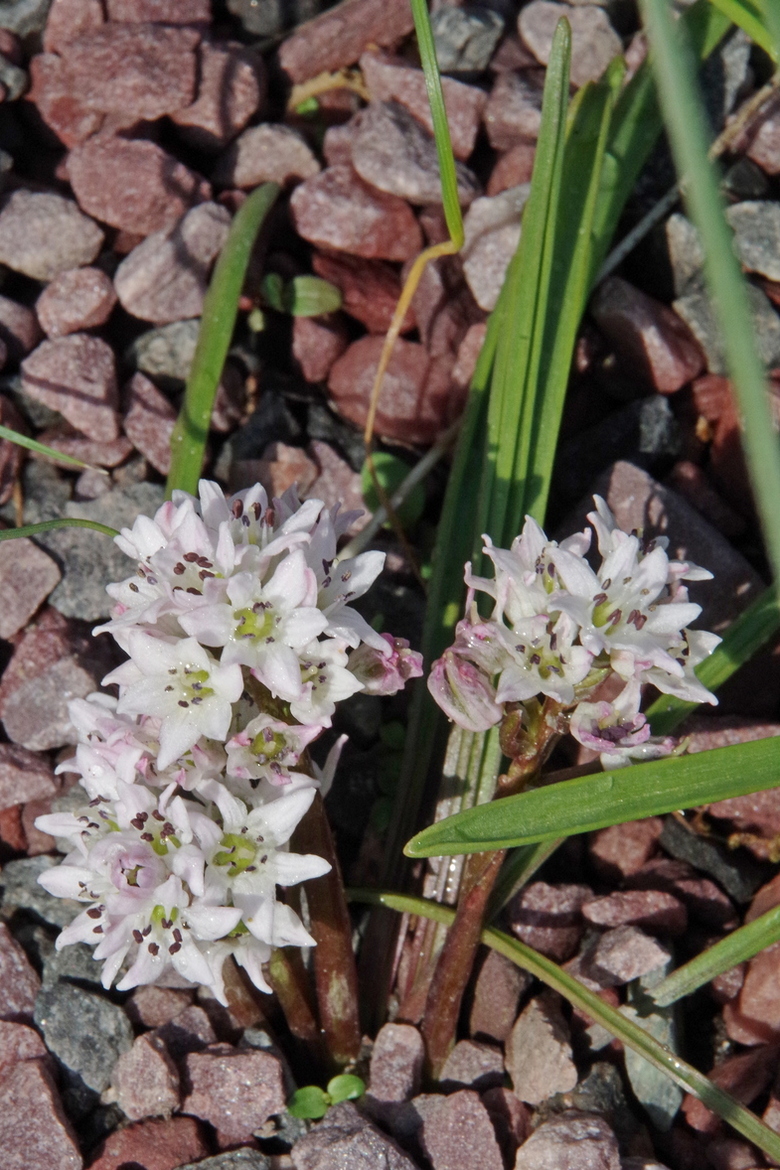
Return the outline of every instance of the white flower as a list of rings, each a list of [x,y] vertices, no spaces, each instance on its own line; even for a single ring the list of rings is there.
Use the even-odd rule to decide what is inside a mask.
[[[266,780],[274,786],[289,785],[294,775],[292,771],[306,748],[323,730],[318,723],[310,726],[287,724],[261,713],[251,721],[227,743],[227,775],[248,781],[256,789],[260,780]]]
[[[105,677],[104,685],[115,682],[120,685],[119,713],[158,716],[161,720],[158,768],[163,769],[192,747],[202,735],[222,742],[227,738],[232,715],[232,706],[243,694],[243,678],[238,664],[224,666],[210,656],[194,638],[168,641],[137,629],[116,631],[117,639],[131,659]]]

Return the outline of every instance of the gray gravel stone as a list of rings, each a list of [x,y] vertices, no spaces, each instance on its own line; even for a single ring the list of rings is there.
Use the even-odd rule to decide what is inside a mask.
[[[748,200],[734,205],[727,210],[727,219],[734,231],[735,248],[740,261],[748,271],[756,272],[774,281],[780,280],[780,204],[772,201]]]
[[[98,254],[105,235],[93,220],[83,214],[75,202],[56,194],[18,189],[8,197],[0,214],[0,261],[16,271],[38,280],[49,281],[61,272],[92,262]]]
[[[722,343],[722,333],[709,299],[703,291],[692,291],[674,301],[673,307],[686,323],[705,352],[708,369],[711,373],[725,375],[727,371]],[[780,318],[765,293],[758,287],[748,284],[747,288],[748,296],[751,305],[758,352],[764,363],[771,368],[780,364]]]
[[[443,4],[431,17],[436,55],[442,73],[479,73],[486,69],[504,29],[504,22],[501,16],[490,9],[476,5],[459,7]]]
[[[362,179],[381,191],[404,198],[414,204],[441,203],[441,191],[438,161],[434,139],[404,107],[394,102],[372,102],[359,116],[359,123],[352,144],[352,164]],[[479,193],[479,184],[472,172],[461,163],[455,163],[459,197],[462,204],[469,204]]]
[[[7,863],[0,872],[0,888],[3,892],[0,907],[3,917],[10,917],[18,910],[27,911],[51,926],[66,927],[83,908],[74,900],[56,897],[48,893],[37,881],[39,875],[58,863],[61,859],[45,855],[19,859]]]
[[[715,879],[739,904],[749,901],[763,880],[763,872],[753,860],[744,854],[736,854],[716,841],[710,840],[688,830],[670,815],[665,821],[660,840],[661,846],[675,858],[686,862]]]
[[[188,320],[181,320],[143,333],[134,341],[127,354],[127,359],[134,367],[156,380],[162,388],[180,389],[188,376],[194,354],[200,323],[200,318]]]
[[[60,981],[93,984],[97,990],[100,986],[102,964],[94,959],[93,948],[84,943],[77,943],[56,951],[53,937],[46,928],[36,925],[30,931],[30,942],[41,964],[42,984],[44,988],[52,988]]]
[[[661,1132],[669,1132],[683,1099],[683,1090],[664,1073],[630,1048],[625,1049],[626,1073],[636,1097],[648,1114],[655,1128]],[[628,987],[628,1002],[623,1008],[623,1013],[647,1031],[670,1052],[679,1054],[679,1031],[677,1025],[677,1013],[674,1006],[647,1011],[647,992],[671,972],[672,959],[667,963],[642,977]]]
[[[698,233],[695,227],[687,217],[680,213],[673,213],[666,222],[665,231],[667,250],[672,272],[675,295],[681,297],[692,292],[702,292],[704,288],[704,276],[703,271],[704,253]]]
[[[322,6],[319,0],[228,0],[227,6],[229,11],[238,17],[246,32],[254,36],[271,38],[288,28],[296,26],[314,17]]]
[[[63,578],[50,597],[50,604],[65,616],[92,621],[108,617],[113,603],[105,591],[107,583],[122,581],[133,572],[133,562],[104,534],[85,528],[65,528],[42,534],[41,541],[54,555],[62,566]],[[117,530],[131,526],[137,516],[143,514],[150,516],[163,504],[163,487],[149,483],[140,483],[124,489],[115,489],[85,503],[69,503],[65,510],[65,516],[95,520]]]
[[[195,1163],[188,1163],[177,1168],[177,1170],[269,1170],[272,1164],[269,1158],[258,1150],[247,1147],[247,1148],[231,1150],[199,1161]]]
[[[53,987],[42,989],[36,1003],[34,1021],[42,1031],[48,1048],[68,1070],[76,1074],[87,1088],[101,1094],[110,1084],[112,1070],[119,1056],[132,1047],[133,1031],[130,1022],[122,1008],[110,1002],[105,996],[92,993],[65,982],[61,982]]]
[[[19,36],[24,37],[32,33],[38,33],[43,30],[52,0],[0,0],[0,27],[15,33]]]
[[[0,53],[0,81],[6,90],[6,101],[16,101],[27,89],[29,78],[25,70],[15,65],[4,55]]]

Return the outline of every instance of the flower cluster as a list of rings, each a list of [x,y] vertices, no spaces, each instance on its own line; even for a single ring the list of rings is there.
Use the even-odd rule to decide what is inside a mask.
[[[319,499],[301,503],[292,489],[270,504],[260,485],[227,499],[216,484],[202,481],[198,500],[180,491],[151,518],[141,516],[116,542],[139,565],[133,577],[108,588],[115,603],[110,621],[99,629],[110,631],[129,658],[102,681],[118,686],[118,700],[102,693],[71,703],[71,717],[80,737],[75,757],[61,768],[78,773],[85,795],[83,809],[39,817],[38,827],[71,845],[64,862],[39,879],[51,894],[78,899],[86,907],[58,937],[58,948],[78,941],[94,945],[108,987],[125,967],[118,989],[154,981],[170,966],[192,982],[208,985],[224,1003],[223,963],[230,954],[261,990],[268,990],[262,968],[274,946],[314,944],[294,910],[277,898],[277,889],[321,876],[331,867],[319,856],[294,854],[288,847],[292,833],[336,765],[333,758],[322,772],[306,764],[305,749],[330,724],[337,702],[360,690],[390,695],[421,673],[421,659],[404,640],[377,634],[349,603],[366,592],[383,567],[384,554],[369,552],[337,562],[337,541],[356,515],[327,509]]]
[[[721,641],[716,635],[688,628],[702,610],[689,601],[684,582],[710,579],[713,574],[690,563],[668,560],[666,537],[646,541],[619,529],[604,500],[595,496],[596,510],[587,516],[597,536],[601,565],[595,572],[586,559],[592,537],[589,529],[558,543],[550,540],[531,517],[509,551],[498,548],[485,536],[485,552],[496,568],[493,579],[476,577],[466,565],[467,615],[457,626],[455,644],[433,665],[427,686],[447,715],[466,730],[481,731],[500,723],[515,706],[542,696],[559,712],[569,712],[568,729],[580,743],[600,753],[605,768],[669,753],[670,743],[651,741],[649,724],[639,710],[642,684],[650,683],[663,692],[697,702],[718,701],[698,680],[693,670]],[[590,702],[596,687],[611,675],[622,682],[622,690],[614,701]],[[480,618],[475,601],[476,591],[487,594],[494,604],[490,618]]]

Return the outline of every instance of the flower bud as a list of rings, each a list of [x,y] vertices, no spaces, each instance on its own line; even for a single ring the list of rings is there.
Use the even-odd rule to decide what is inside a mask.
[[[478,667],[450,649],[434,663],[428,678],[428,688],[435,701],[453,721],[465,730],[476,732],[484,731],[498,723],[503,717],[503,707],[495,701],[495,691],[488,676]]]
[[[422,655],[418,652],[410,650],[407,639],[395,638],[389,634],[382,634],[381,638],[387,643],[387,650],[381,651],[365,643],[352,652],[349,658],[348,668],[362,684],[365,692],[374,695],[393,695],[402,689],[408,680],[422,676]]]

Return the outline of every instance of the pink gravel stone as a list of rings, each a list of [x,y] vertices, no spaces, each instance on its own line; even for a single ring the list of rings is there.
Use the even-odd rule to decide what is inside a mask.
[[[655,852],[663,826],[662,818],[652,817],[606,828],[592,834],[589,840],[589,854],[599,873],[612,880],[619,880],[637,872]]]
[[[26,1060],[16,1066],[0,1084],[0,1148],[3,1152],[3,1170],[81,1170],[83,1162],[75,1135],[62,1109],[58,1092],[52,1077],[40,1060]]]
[[[290,204],[294,225],[301,236],[312,243],[372,259],[405,260],[416,255],[422,249],[422,232],[409,206],[404,200],[377,190],[362,181],[349,166],[333,166],[301,184],[293,193]],[[348,0],[355,4],[361,0]]]
[[[396,305],[401,294],[401,282],[397,271],[390,265],[382,261],[365,259],[346,255],[332,256],[327,254],[315,253],[312,260],[312,265],[316,274],[334,284],[341,290],[343,310],[366,326],[370,333],[385,334],[389,328]],[[410,308],[407,312],[401,327],[401,333],[410,331],[416,324],[414,313]]]
[[[396,344],[385,376],[376,417],[376,433],[383,437],[411,444],[427,445],[433,443],[443,429],[458,416],[463,404],[462,395],[453,390],[451,376],[454,358],[450,356],[430,358],[421,344],[400,340]],[[365,425],[370,397],[383,343],[383,337],[371,336],[355,341],[331,369],[328,383],[334,405],[340,414],[360,428]]]
[[[611,276],[601,283],[591,302],[591,311],[599,327],[615,347],[619,356],[631,371],[644,378],[659,392],[669,394],[680,389],[702,371],[705,360],[701,349],[685,323],[668,307],[648,296],[619,277]]]
[[[273,442],[266,447],[261,458],[257,463],[257,482],[261,483],[271,498],[280,496],[289,488],[297,484],[299,495],[306,495],[319,474],[317,466],[308,456],[302,448],[293,447],[281,442]]]
[[[40,281],[49,281],[65,270],[92,262],[98,254],[105,236],[97,224],[81,212],[75,202],[56,194],[35,192],[19,188],[6,200],[0,213],[0,261],[16,271]]]
[[[199,1121],[189,1117],[175,1117],[167,1120],[148,1120],[134,1123],[111,1134],[99,1148],[97,1159],[90,1163],[89,1170],[127,1170],[128,1166],[142,1166],[144,1170],[174,1170],[186,1163],[200,1161],[212,1151]]]
[[[631,891],[617,891],[609,895],[585,903],[582,908],[583,917],[594,925],[612,927],[627,925],[641,926],[651,932],[678,935],[684,932],[687,926],[687,912],[682,902],[672,894],[656,890],[635,890]]]
[[[593,896],[591,889],[584,885],[550,884],[538,881],[530,884],[513,899],[509,907],[511,930],[520,940],[559,962],[568,958],[575,952],[583,932],[581,908],[584,902]]]
[[[757,130],[751,128],[750,140],[746,152],[748,157],[770,175],[780,174],[780,102],[775,98],[773,102],[764,107],[764,115],[758,123]],[[757,125],[752,122],[751,127]]]
[[[133,1023],[152,1028],[158,1028],[168,1023],[193,1003],[193,992],[163,987],[152,984],[136,988],[125,1006],[125,1010]]]
[[[353,535],[363,527],[367,520],[365,504],[362,497],[361,478],[333,447],[325,441],[315,439],[309,443],[308,452],[318,467],[318,474],[308,493],[311,497],[322,499],[329,508],[339,503],[344,511],[358,510],[361,515],[348,530],[349,535]]]
[[[65,61],[55,53],[45,53],[34,56],[30,62],[31,87],[25,98],[36,106],[42,120],[67,148],[72,148],[99,131],[105,116],[96,110],[88,109],[73,96],[70,76]]]
[[[170,469],[170,440],[176,419],[176,412],[172,404],[150,379],[138,371],[129,382],[125,392],[126,407],[123,424],[125,433],[133,445],[151,464],[161,474],[166,475]]]
[[[14,938],[4,923],[0,923],[0,1019],[20,1023],[31,1023],[36,1000],[40,987],[39,977],[32,967],[23,949]]]
[[[702,876],[686,863],[660,856],[649,861],[639,870],[630,875],[625,881],[628,886],[638,889],[661,889],[673,894],[685,904],[691,918],[702,924],[719,929],[732,930],[738,923],[734,907],[727,894],[710,879]]]
[[[108,318],[117,300],[111,280],[102,270],[92,267],[84,267],[60,273],[44,290],[36,303],[36,313],[46,335],[53,338],[102,325]]]
[[[383,1170],[416,1170],[416,1165],[395,1143],[363,1116],[351,1102],[343,1102],[329,1110],[325,1118],[295,1143],[291,1153],[294,1170],[362,1170],[369,1167],[379,1167]]]
[[[691,460],[680,460],[674,466],[665,481],[703,515],[717,530],[730,539],[744,535],[747,526],[745,518],[727,502],[714,486],[706,471]]]
[[[260,106],[265,96],[266,85],[265,68],[261,57],[250,49],[237,44],[203,42],[200,47],[200,61],[199,82],[196,99],[192,104],[171,115],[172,121],[182,129],[183,135],[188,141],[202,149],[217,150],[223,147],[241,131]]]
[[[411,305],[418,326],[420,340],[432,357],[456,353],[470,326],[482,316],[473,296],[464,279],[463,268],[459,258],[445,257],[429,263],[425,267]],[[402,281],[406,279],[412,263],[408,262],[402,270]],[[463,384],[453,373],[453,379],[459,387],[470,382],[470,374]]]
[[[742,1105],[749,1105],[769,1085],[777,1066],[778,1054],[776,1049],[765,1047],[736,1055],[728,1056],[711,1070],[707,1075],[712,1082],[736,1098]],[[682,1111],[689,1126],[700,1133],[712,1133],[720,1127],[720,1118],[699,1099],[687,1094],[682,1106]]]
[[[670,955],[668,950],[659,942],[634,926],[624,925],[607,931],[583,957],[581,968],[584,974],[603,987],[618,986],[658,968],[668,962]]]
[[[469,326],[457,349],[456,362],[452,372],[453,381],[456,387],[463,391],[467,391],[471,383],[485,338],[488,326],[483,322],[478,322]]]
[[[152,120],[184,108],[193,102],[196,92],[197,61],[195,51],[200,39],[196,30],[182,27],[166,27],[152,23],[112,23],[74,38],[67,47],[64,59],[70,72],[73,95],[84,107],[106,113],[117,113],[123,116]]]
[[[484,112],[484,121],[490,143],[496,150],[510,150],[520,143],[533,146],[538,137],[541,119],[541,106],[543,86],[543,79],[535,69],[518,74],[513,72],[500,73],[495,82]]]
[[[554,993],[544,992],[530,1001],[518,1018],[507,1041],[505,1051],[506,1066],[512,1081],[514,1091],[521,1101],[537,1106],[555,1093],[569,1091],[576,1085],[578,1077],[576,1066],[573,1062],[569,1031],[562,1014],[559,999]]]
[[[151,22],[169,25],[186,24],[211,24],[211,0],[105,0],[108,20],[120,22]]]
[[[409,1100],[419,1091],[425,1054],[424,1042],[418,1029],[408,1024],[387,1023],[378,1032],[372,1051],[368,1091],[374,1099],[385,1102],[400,1102]]]
[[[40,441],[55,450],[94,466],[104,468],[113,468],[122,463],[132,451],[132,443],[122,434],[110,442],[101,442],[88,438],[65,424],[42,432],[38,436]],[[48,456],[31,455],[30,457],[50,461]],[[105,483],[106,477],[102,476],[101,480]]]
[[[518,143],[501,156],[495,165],[491,173],[486,192],[487,196],[493,196],[503,191],[531,180],[535,155],[535,146],[527,143]]]
[[[348,122],[331,126],[327,129],[324,136],[322,146],[322,153],[328,166],[343,165],[351,165],[352,143],[359,124],[355,117]]]
[[[32,350],[42,336],[36,315],[31,309],[0,294],[0,338],[7,347],[9,359],[18,360]],[[9,425],[3,420],[4,425]]]
[[[18,1023],[7,1021],[0,1021],[0,1082],[4,1079],[18,1063],[29,1060],[42,1060],[45,1064],[51,1059],[40,1035],[34,1028]]]
[[[501,1049],[494,1045],[469,1039],[465,1039],[457,1042],[448,1056],[440,1072],[439,1080],[446,1093],[454,1088],[472,1088],[481,1093],[490,1088],[502,1084],[504,1077],[504,1061]]]
[[[282,124],[261,124],[245,130],[218,161],[214,174],[214,184],[250,189],[266,181],[273,181],[283,185],[310,178],[321,171],[320,165],[304,138],[295,130]]]
[[[183,1104],[183,1110],[212,1123],[222,1138],[231,1143],[247,1140],[273,1115],[281,1112],[286,1104],[281,1065],[277,1057],[268,1052],[257,1050],[238,1051],[229,1045],[218,1044],[198,1053],[190,1053],[185,1060],[190,1091]]]
[[[61,53],[69,43],[81,34],[100,28],[105,22],[106,18],[101,0],[53,0],[49,10],[43,36],[43,48],[46,53]]]
[[[412,31],[413,22],[410,10],[403,0],[347,0],[300,27],[281,44],[279,51],[279,60],[282,68],[294,82],[302,82],[326,70],[332,71],[357,62],[363,51],[372,43],[381,47],[392,47]]]
[[[425,1110],[423,1123],[419,1136],[421,1144],[434,1170],[472,1170],[477,1165],[483,1170],[503,1170],[504,1163],[489,1113],[475,1091],[464,1089],[443,1097],[431,1099],[431,1106]]]
[[[59,792],[60,786],[55,777],[48,759],[14,744],[0,744],[0,809],[6,809],[14,805],[53,797]]]
[[[211,266],[225,243],[231,222],[227,209],[210,201],[194,208],[172,227],[165,231],[156,232],[137,246],[119,265],[114,280],[118,297],[125,310],[137,318],[161,325],[199,316],[202,311]]]
[[[168,228],[192,206],[210,198],[210,186],[205,180],[151,141],[100,135],[74,148],[67,158],[68,174],[79,205],[96,218],[115,227],[144,236]]]
[[[490,1089],[481,1095],[483,1103],[488,1112],[507,1165],[513,1166],[517,1149],[527,1138],[530,1128],[531,1112],[510,1089],[502,1086]]]
[[[67,705],[70,699],[85,697],[99,687],[100,680],[111,666],[106,644],[85,635],[80,624],[64,618],[55,610],[47,607],[35,624],[25,632],[3,674],[0,684],[0,716],[9,740],[33,751],[40,751],[77,742],[77,736],[68,716]]]
[[[31,541],[23,537],[12,542],[8,541],[0,545],[0,638],[10,638],[22,628],[42,605],[62,576],[55,560]],[[0,800],[5,799],[4,785],[0,779]],[[17,804],[17,800],[8,800],[8,804]],[[42,791],[35,796],[47,796]],[[24,770],[20,761],[19,769]]]
[[[475,986],[469,1021],[469,1030],[473,1038],[489,1038],[503,1043],[509,1035],[517,1016],[517,1007],[521,995],[530,985],[531,977],[502,955],[490,949],[480,969]]]
[[[333,364],[344,352],[348,344],[348,334],[342,318],[332,315],[327,317],[293,317],[292,353],[306,381],[313,383],[325,381]]]
[[[587,4],[575,7],[550,0],[533,0],[521,10],[518,20],[518,30],[523,41],[541,63],[548,65],[554,32],[559,19],[565,16],[570,23],[572,36],[571,82],[576,88],[600,77],[612,59],[623,52],[622,41],[612,27],[605,11],[595,5]]]
[[[568,1110],[543,1122],[518,1150],[514,1170],[576,1170],[621,1170],[622,1164],[617,1139],[606,1120],[600,1116],[573,1110]]]
[[[131,1049],[120,1056],[112,1072],[112,1084],[116,1092],[116,1102],[130,1120],[139,1120],[145,1117],[158,1116],[168,1116],[179,1107],[181,1098],[179,1073],[162,1039],[153,1033],[147,1033],[136,1038]]]
[[[432,134],[433,125],[423,70],[411,67],[403,58],[393,57],[370,50],[360,58],[360,67],[372,101],[398,101]],[[448,77],[442,77],[442,87],[454,154],[457,159],[466,160],[472,153],[487,97],[483,90]]]
[[[168,1022],[158,1028],[157,1033],[164,1041],[169,1052],[175,1061],[180,1061],[186,1054],[202,1050],[217,1040],[211,1021],[202,1007],[192,1003]]]
[[[114,353],[105,341],[89,335],[78,333],[44,342],[22,363],[22,389],[32,398],[57,411],[75,428],[94,440],[110,442],[118,437],[119,431],[116,409],[118,402]]]
[[[750,960],[743,985],[738,998],[726,1004],[722,1010],[728,1036],[739,1043],[748,1045],[775,1044],[780,1040],[780,943],[774,943]]]

